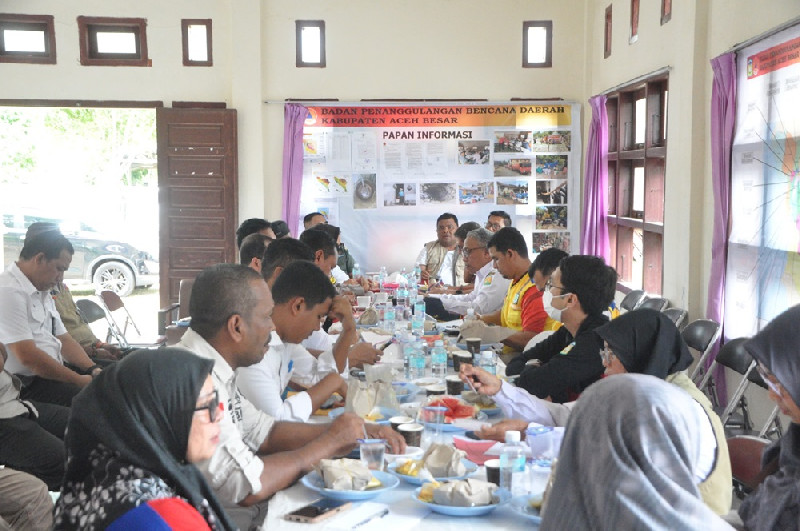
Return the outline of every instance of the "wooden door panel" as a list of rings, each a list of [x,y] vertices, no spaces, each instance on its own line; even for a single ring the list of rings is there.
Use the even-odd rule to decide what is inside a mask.
[[[236,111],[227,109],[189,109],[163,108],[157,110],[159,178],[160,244],[160,273],[162,306],[177,301],[181,279],[194,277],[205,267],[218,263],[236,261],[235,236],[238,209],[237,174]]]

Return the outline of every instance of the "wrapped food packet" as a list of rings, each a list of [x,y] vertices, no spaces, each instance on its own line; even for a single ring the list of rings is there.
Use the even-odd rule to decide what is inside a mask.
[[[466,473],[466,468],[461,460],[465,457],[466,453],[453,447],[438,443],[434,443],[428,449],[424,455],[422,460],[425,468],[430,472],[432,476],[441,478],[450,477],[461,476]]]
[[[481,338],[483,344],[499,343],[516,332],[515,330],[500,326],[491,326],[479,320],[467,320],[461,327],[457,342],[460,343],[465,342],[466,338]]]
[[[351,411],[360,417],[365,418],[377,408],[386,408],[398,411],[399,407],[394,391],[390,382],[378,381],[370,383],[362,382],[356,379],[348,379],[348,389],[345,406],[345,411]]]
[[[466,479],[447,482],[433,489],[433,502],[442,505],[462,507],[479,506],[488,505],[494,502],[494,494],[496,487],[494,484],[475,479]]]
[[[356,490],[361,491],[366,489],[372,479],[372,472],[360,460],[348,459],[322,459],[316,468],[322,477],[326,488],[342,491],[347,490]]]

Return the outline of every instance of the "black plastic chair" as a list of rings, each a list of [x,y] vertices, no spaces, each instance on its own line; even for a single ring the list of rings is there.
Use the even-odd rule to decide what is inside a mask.
[[[669,302],[666,298],[655,297],[653,298],[647,298],[638,305],[636,309],[650,309],[662,312],[669,306]]]
[[[674,307],[661,310],[665,315],[672,320],[676,327],[680,330],[682,327],[688,315],[687,311],[683,309]]]
[[[636,309],[646,296],[644,291],[640,290],[632,290],[625,296],[620,304],[620,308],[626,311],[631,311]]]
[[[88,324],[90,324],[101,319],[105,319],[106,315],[102,307],[90,299],[80,299],[75,302],[82,320]]]
[[[696,384],[698,376],[705,373],[704,363],[721,330],[720,324],[715,321],[708,319],[699,319],[692,322],[681,332],[681,336],[689,347],[701,353],[700,357],[694,370],[690,377]]]
[[[740,429],[746,432],[750,432],[753,426],[746,398],[743,394],[751,382],[748,378],[751,373],[755,371],[755,363],[752,357],[743,347],[748,338],[744,337],[730,340],[723,345],[709,369],[704,376],[699,388],[708,394],[714,404],[718,406],[719,402],[714,383],[713,373],[717,363],[742,375],[742,379],[727,405],[720,415],[721,422],[727,427]],[[733,413],[737,408],[741,410],[741,416],[733,417]]]

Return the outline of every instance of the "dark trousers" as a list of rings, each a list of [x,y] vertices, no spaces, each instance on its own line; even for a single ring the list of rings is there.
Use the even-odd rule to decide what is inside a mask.
[[[444,307],[441,299],[434,297],[425,297],[424,300],[426,307],[426,313],[431,316],[440,321],[450,321],[460,319],[462,315],[449,312]]]
[[[82,388],[76,385],[68,383],[56,381],[35,376],[23,379],[24,384],[19,396],[25,400],[30,400],[69,407],[71,406],[73,398]]]
[[[63,440],[69,415],[69,408],[57,405],[31,401],[39,413],[38,419],[28,414],[6,419],[0,419],[0,463],[20,471],[26,472],[37,477],[47,484],[49,491],[59,491],[63,479],[65,462],[65,452]]]

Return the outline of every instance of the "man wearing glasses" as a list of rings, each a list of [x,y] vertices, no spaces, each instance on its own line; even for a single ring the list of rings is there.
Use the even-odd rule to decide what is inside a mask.
[[[515,358],[507,365],[506,375],[519,375],[517,386],[540,398],[550,398],[553,402],[562,403],[574,400],[583,390],[602,376],[604,368],[599,354],[603,344],[593,330],[609,321],[603,313],[613,299],[618,274],[601,259],[593,256],[576,255],[563,258],[547,283],[545,294],[550,294],[552,308],[560,314],[559,319],[564,325],[549,337]],[[529,360],[538,360],[539,365],[525,366]]]
[[[485,228],[494,234],[501,229],[512,225],[510,215],[504,211],[493,211],[489,214]]]
[[[492,313],[499,310],[502,306],[510,281],[498,273],[493,264],[487,245],[494,234],[488,230],[483,228],[478,228],[467,233],[461,251],[464,260],[466,272],[475,275],[474,288],[470,293],[440,294],[432,294],[425,298],[427,313],[439,319],[446,320],[456,319],[462,315],[466,315],[471,307],[476,314]]]
[[[463,281],[464,273],[464,262],[460,253],[455,252],[457,242],[455,235],[458,225],[458,219],[454,214],[444,213],[438,217],[436,222],[437,236],[436,240],[426,243],[414,263],[420,266],[421,274],[421,280],[430,284],[432,279],[440,279],[444,285],[457,285]]]

